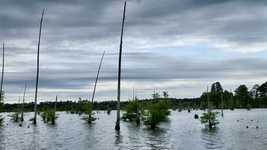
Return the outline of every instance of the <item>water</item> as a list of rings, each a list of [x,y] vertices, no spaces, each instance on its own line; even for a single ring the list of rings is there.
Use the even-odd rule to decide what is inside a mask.
[[[33,114],[26,113],[25,122],[21,128],[18,124],[12,122],[6,113],[5,125],[0,130],[0,149],[7,150],[84,150],[88,149],[93,150],[139,150],[197,150],[213,149],[220,150],[267,150],[267,109],[255,109],[250,111],[244,110],[224,111],[224,118],[219,117],[220,123],[217,129],[210,131],[206,129],[201,125],[199,120],[194,119],[194,113],[202,114],[201,111],[182,112],[172,111],[169,121],[161,124],[157,130],[152,131],[144,127],[136,127],[132,123],[121,122],[121,132],[117,133],[114,129],[116,114],[114,110],[109,116],[103,112],[96,113],[97,121],[91,125],[86,124],[78,115],[59,112],[59,117],[55,126],[44,124],[39,119],[37,127],[30,125],[29,119]],[[256,126],[260,127],[257,130]]]

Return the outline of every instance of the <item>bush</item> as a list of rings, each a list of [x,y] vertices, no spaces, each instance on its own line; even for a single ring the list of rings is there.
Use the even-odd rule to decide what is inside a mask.
[[[129,122],[135,121],[138,126],[140,123],[140,118],[141,112],[142,108],[141,110],[141,105],[139,104],[138,99],[133,100],[135,101],[130,101],[126,107],[126,113],[123,114],[122,119],[125,121],[131,121]]]
[[[15,122],[19,122],[19,113],[17,112],[16,112],[11,115],[11,120]]]
[[[170,113],[169,108],[170,106],[168,102],[163,100],[160,101],[156,103],[154,103],[147,107],[147,109],[143,114],[142,119],[144,122],[144,124],[150,126],[151,129],[155,129],[158,124],[163,121],[165,121]]]
[[[92,110],[92,104],[89,102],[83,102],[82,108],[82,112],[87,116],[84,116],[83,119],[87,121],[88,124],[90,124],[97,119],[94,117],[94,114]]]
[[[43,112],[42,112],[41,116],[43,121],[45,122],[43,123],[49,123],[53,125],[54,125],[57,118],[56,114],[54,110],[47,110]]]
[[[219,124],[219,120],[218,122],[217,117],[218,112],[214,112],[208,111],[210,112],[204,113],[203,114],[200,118],[201,123],[204,124],[210,128],[210,129],[216,127],[217,124]]]

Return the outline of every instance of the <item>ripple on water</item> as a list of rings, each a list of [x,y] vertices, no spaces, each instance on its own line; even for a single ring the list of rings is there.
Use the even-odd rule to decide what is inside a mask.
[[[220,134],[220,132],[218,128],[210,129],[204,128],[206,129],[202,129],[202,132],[201,139],[203,143],[205,148],[208,149],[222,149],[224,144],[221,138],[222,138]]]

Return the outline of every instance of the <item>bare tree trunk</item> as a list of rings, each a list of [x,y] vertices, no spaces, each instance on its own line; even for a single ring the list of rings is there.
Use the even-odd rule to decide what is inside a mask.
[[[126,2],[125,0],[123,14],[122,25],[121,32],[120,43],[119,56],[118,71],[118,82],[117,97],[117,119],[115,127],[115,130],[119,131],[120,129],[120,93],[121,77],[121,58],[122,52],[123,36],[124,26],[125,18],[126,6]]]
[[[207,85],[207,100],[208,108],[208,112],[211,112],[210,99],[210,98],[209,85],[208,87]]]
[[[224,117],[224,111],[223,113],[224,106],[223,97],[223,93],[221,93],[221,117]]]
[[[37,67],[36,82],[35,93],[35,97],[34,101],[35,99],[34,110],[34,115],[33,124],[37,125],[36,124],[37,110],[37,103],[38,91],[39,75],[39,61],[40,45],[41,36],[42,26],[44,14],[45,9],[43,9],[41,18],[40,23],[39,33],[38,44],[37,59]]]
[[[22,108],[21,113],[21,122],[25,121],[24,120],[24,108],[25,98],[27,85],[25,82],[25,86],[23,96]]]
[[[98,69],[96,78],[93,91],[91,101],[93,107],[93,105],[95,94],[96,88],[99,76],[100,71],[102,64],[105,53],[105,50],[102,55]]]
[[[56,102],[55,100],[54,110],[56,114],[57,107],[57,103],[58,97],[56,95]]]
[[[3,42],[2,56],[2,73],[1,78],[0,93],[0,103],[3,103],[4,100],[2,99],[4,99],[3,94],[3,88],[4,74],[4,68],[5,58],[4,60],[5,54],[5,46]]]

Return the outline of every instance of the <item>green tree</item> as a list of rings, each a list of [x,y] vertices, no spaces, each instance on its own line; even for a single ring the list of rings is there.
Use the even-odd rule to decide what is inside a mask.
[[[250,99],[251,99],[249,94],[248,89],[246,85],[240,85],[235,91],[235,97],[238,102],[239,100],[239,105],[240,103],[241,107],[248,107],[248,109],[251,105]]]
[[[135,121],[138,126],[140,123],[140,117],[142,109],[142,108],[136,97],[135,100],[129,102],[126,107],[126,113],[123,114],[122,119],[125,121],[131,121],[129,122]]]
[[[220,108],[221,102],[221,98],[223,91],[223,89],[220,83],[221,82],[217,82],[213,83],[211,87],[210,98],[211,105],[215,107],[216,108]]]
[[[263,97],[267,97],[267,82],[263,83],[260,87],[258,87],[259,96],[263,98]]]
[[[167,91],[163,91],[163,96],[166,100],[169,96],[169,95]]]
[[[158,124],[163,121],[165,121],[170,113],[169,109],[170,107],[170,105],[168,101],[162,101],[162,100],[160,101],[152,104],[147,107],[146,112],[145,110],[142,117],[142,121],[143,119],[145,125],[150,126],[151,129],[155,129]]]
[[[218,112],[214,112],[208,111],[210,112],[204,113],[203,114],[200,118],[201,123],[207,125],[210,129],[213,128],[218,124],[219,124],[218,119],[217,121],[217,116]]]

